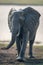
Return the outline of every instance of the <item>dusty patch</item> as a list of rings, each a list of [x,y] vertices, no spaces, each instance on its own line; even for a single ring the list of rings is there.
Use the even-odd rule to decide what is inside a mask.
[[[1,47],[3,47],[2,45],[0,48],[0,65],[29,65],[27,64],[32,65],[37,65],[35,64],[39,65],[43,65],[43,47],[37,46],[38,47],[34,46],[33,49],[33,55],[37,58],[33,59],[29,59],[28,55],[29,53],[29,47],[26,48],[25,59],[26,57],[26,62],[17,62],[16,59],[17,49],[16,51],[16,46],[11,47],[9,50],[1,50]]]

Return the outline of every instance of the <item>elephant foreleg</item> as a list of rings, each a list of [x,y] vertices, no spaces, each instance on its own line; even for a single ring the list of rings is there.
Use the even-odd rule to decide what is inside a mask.
[[[16,39],[16,43],[18,55],[19,55],[22,43],[21,38],[20,40],[20,36],[19,35]]]
[[[21,47],[19,55],[17,58],[18,61],[24,61],[24,56],[27,44],[27,32],[24,32],[23,34],[23,38]]]
[[[18,54],[19,55],[22,44],[23,34],[23,30],[22,26],[20,30],[20,34],[21,35],[17,36],[16,41],[16,43]]]
[[[34,57],[32,52],[32,48],[35,38],[35,34],[32,41],[31,39],[29,42],[29,52],[30,58],[33,58]]]

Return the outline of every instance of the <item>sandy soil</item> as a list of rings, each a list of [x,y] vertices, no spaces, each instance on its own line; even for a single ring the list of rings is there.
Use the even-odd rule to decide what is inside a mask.
[[[33,47],[33,54],[35,57],[35,59],[29,59],[28,55],[29,53],[29,47],[27,46],[25,54],[26,62],[20,62],[16,61],[17,50],[15,49],[17,49],[16,46],[11,47],[9,50],[1,50],[1,46],[0,49],[0,65],[43,65],[43,48],[36,46],[38,47]],[[3,46],[2,45],[2,47],[3,47]]]

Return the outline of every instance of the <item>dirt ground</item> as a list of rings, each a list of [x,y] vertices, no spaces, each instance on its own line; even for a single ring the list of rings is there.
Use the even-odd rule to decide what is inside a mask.
[[[9,50],[1,50],[1,47],[3,47],[2,45],[0,48],[0,65],[43,65],[43,45],[42,47],[38,46],[34,46],[33,49],[33,54],[35,57],[35,59],[29,59],[29,55],[28,57],[29,51],[29,47],[27,46],[25,54],[26,62],[20,62],[16,61],[17,50],[16,46],[11,47]]]

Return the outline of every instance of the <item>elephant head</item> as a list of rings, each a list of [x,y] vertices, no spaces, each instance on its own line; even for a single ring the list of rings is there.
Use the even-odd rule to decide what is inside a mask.
[[[28,7],[24,9],[19,11],[14,11],[16,10],[11,9],[9,13],[10,13],[8,16],[8,23],[10,30],[12,33],[13,37],[19,36],[18,35],[20,34],[20,30],[22,26],[25,31],[29,31],[30,35],[29,37],[30,39],[31,40],[36,32],[37,29],[39,24],[40,13],[33,9],[34,8]],[[32,37],[32,35],[33,35],[33,36]],[[14,39],[15,39],[16,38],[14,38]]]
[[[10,30],[12,34],[11,41],[9,45],[8,45],[6,49],[10,48],[14,43],[17,36],[19,36],[21,27],[24,25],[24,21],[25,19],[24,15],[24,11],[19,10],[21,11],[15,11],[15,9],[11,9],[8,15],[8,25]]]
[[[40,17],[40,13],[35,10],[36,10],[30,7],[28,7],[24,9],[23,10],[17,11],[15,9],[11,8],[10,12],[9,12],[9,15],[8,15],[8,26],[9,26],[11,32],[12,32],[13,24],[15,22],[15,18],[17,20],[18,18],[19,24],[23,25],[24,24],[24,22],[27,18],[29,18],[29,16],[33,17],[34,19],[37,18],[39,20]],[[29,15],[27,16],[27,15]],[[13,22],[14,21],[14,22]],[[37,21],[36,22],[37,22]],[[27,22],[26,23],[27,23]]]
[[[9,14],[8,14],[8,25],[11,32],[12,32],[13,24],[15,22],[14,20],[16,19],[16,20],[18,19],[20,24],[23,24],[24,22],[23,22],[25,20],[24,14],[25,14],[24,11],[21,10],[20,11],[15,10],[15,9],[11,8],[11,10],[9,11]],[[17,19],[16,18],[17,18]],[[13,22],[14,21],[14,22]]]

